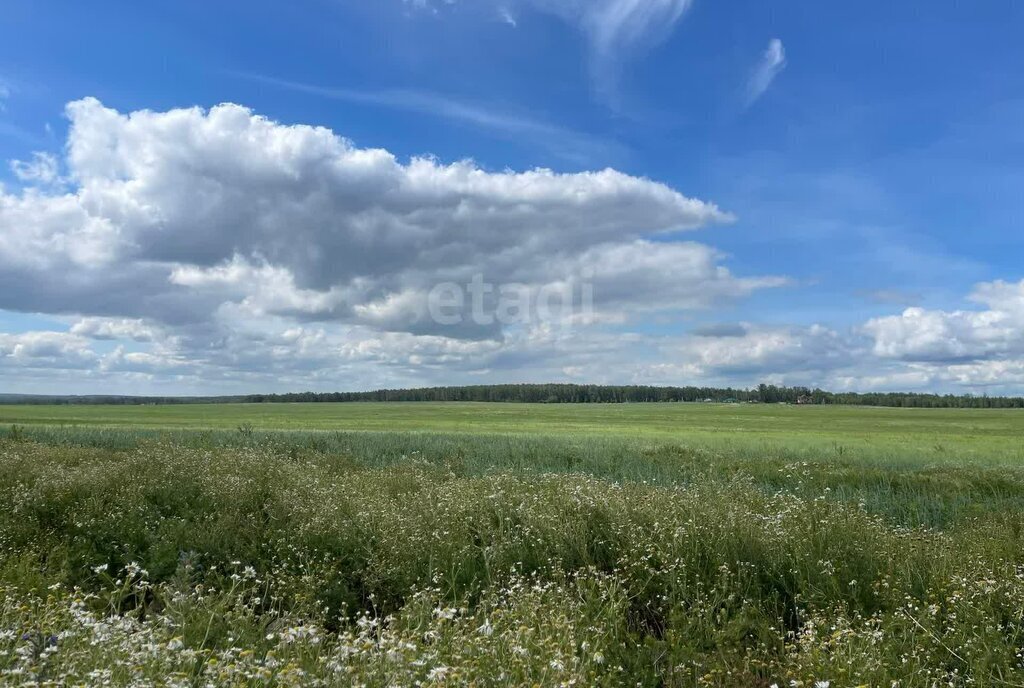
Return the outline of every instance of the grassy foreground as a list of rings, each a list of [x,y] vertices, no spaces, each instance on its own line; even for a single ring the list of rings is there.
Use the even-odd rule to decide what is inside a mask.
[[[875,435],[859,414],[829,416],[849,423],[813,423],[802,408],[751,410],[750,422],[790,423],[790,439],[759,431],[749,440],[628,425],[636,432],[514,432],[490,416],[476,419],[489,433],[330,431],[274,431],[233,418],[218,430],[112,426],[33,425],[0,431],[0,683],[148,685],[468,685],[819,686],[1024,686],[1024,468],[1012,433],[1020,421],[1010,412],[878,410]],[[711,406],[646,410],[728,427]],[[638,405],[598,409],[606,413],[644,414]],[[402,409],[394,413],[443,415],[447,408]],[[747,407],[718,407],[717,413],[748,414]],[[537,411],[587,418],[585,410]]]

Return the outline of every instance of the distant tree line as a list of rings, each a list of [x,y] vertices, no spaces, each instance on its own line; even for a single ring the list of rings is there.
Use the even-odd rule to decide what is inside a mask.
[[[373,401],[380,402],[421,402],[430,401],[465,402],[593,403],[693,402],[821,404],[930,408],[1024,408],[1024,398],[910,393],[838,393],[803,387],[787,387],[763,384],[751,389],[684,386],[539,384],[506,384],[500,385],[451,386],[409,389],[389,389],[361,392],[263,394],[213,397],[143,397],[103,395],[79,396],[0,395],[0,403],[37,404],[121,404],[126,405],[212,403],[297,403]]]
[[[386,389],[366,392],[310,393],[251,395],[245,399],[251,402],[344,402],[367,401],[390,402],[445,401],[562,403],[722,402],[861,405],[866,406],[939,408],[1024,408],[1024,398],[908,393],[837,393],[803,387],[786,387],[762,384],[753,389],[744,389],[688,386],[682,387],[634,385],[518,384],[501,385],[453,386],[409,389]]]
[[[253,395],[248,398],[252,401],[283,401],[288,402],[313,401],[330,401],[339,402],[362,401],[397,402],[438,401],[556,403],[597,403],[664,402],[746,399],[750,392],[742,390],[696,387],[619,386],[560,384],[510,384],[500,385],[456,386],[409,389],[388,389],[365,392],[331,393],[308,393],[273,395]]]

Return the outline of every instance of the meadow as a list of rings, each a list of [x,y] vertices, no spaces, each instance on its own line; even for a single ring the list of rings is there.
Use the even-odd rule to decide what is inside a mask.
[[[354,403],[154,406],[0,406],[0,683],[42,685],[289,685],[994,686],[1024,686],[1024,413],[1015,410],[913,409],[696,404],[551,405],[508,404]]]

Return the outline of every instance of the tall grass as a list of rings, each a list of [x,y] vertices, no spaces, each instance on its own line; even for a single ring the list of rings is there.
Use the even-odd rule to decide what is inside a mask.
[[[1019,652],[1024,641],[1023,476],[1014,468],[865,463],[846,457],[728,455],[719,448],[516,437],[462,438],[413,434],[265,436],[241,432],[156,439],[97,436],[46,445],[23,436],[0,443],[0,682],[212,685],[616,685],[723,686],[816,685],[1018,685],[1024,682]]]
[[[966,456],[939,447],[913,448],[893,442],[870,448],[796,441],[784,443],[730,438],[717,440],[551,434],[485,434],[406,432],[265,431],[244,425],[232,430],[172,430],[32,425],[0,429],[0,440],[27,440],[63,449],[93,448],[126,453],[158,443],[211,452],[227,449],[256,448],[286,458],[316,457],[321,460],[368,468],[386,468],[415,459],[443,467],[459,476],[478,476],[501,472],[531,475],[553,473],[582,474],[610,480],[667,485],[743,476],[768,493],[780,490],[810,498],[821,496],[864,507],[901,525],[938,527],[991,512],[1024,510],[1024,461],[998,455]]]

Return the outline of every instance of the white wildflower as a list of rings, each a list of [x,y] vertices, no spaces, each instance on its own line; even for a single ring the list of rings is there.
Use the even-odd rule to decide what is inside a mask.
[[[450,620],[454,618],[457,614],[457,609],[448,607],[450,608],[438,608],[434,610],[434,616],[439,619]]]
[[[447,674],[450,670],[447,666],[439,666],[431,669],[428,673],[428,679],[432,681],[439,681],[444,679]]]

